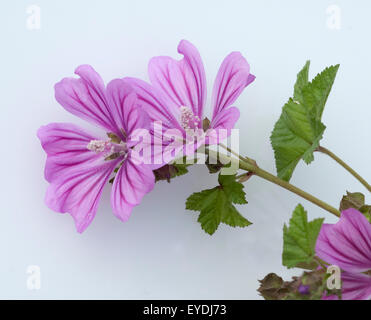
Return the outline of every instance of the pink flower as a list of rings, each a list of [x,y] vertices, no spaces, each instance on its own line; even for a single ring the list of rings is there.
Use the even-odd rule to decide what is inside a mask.
[[[178,44],[178,52],[185,57],[179,61],[170,57],[162,56],[152,58],[149,63],[148,71],[151,84],[136,78],[126,78],[135,90],[144,109],[153,121],[161,121],[164,130],[169,129],[178,129],[184,138],[189,128],[198,131],[202,131],[203,125],[204,108],[206,99],[206,79],[204,67],[199,52],[189,41],[183,40]],[[215,130],[222,129],[231,130],[240,116],[239,110],[232,105],[247,85],[254,81],[255,77],[250,72],[250,66],[244,57],[238,52],[231,52],[224,60],[220,68],[215,81],[212,94],[212,114],[210,128]],[[211,139],[214,134],[210,134],[210,138],[214,143],[219,140]]]
[[[371,271],[371,225],[365,217],[357,210],[351,208],[342,212],[340,220],[334,225],[328,224],[324,224],[321,229],[316,245],[316,252],[319,258],[332,265],[336,265],[343,270],[342,275],[343,286],[342,291],[344,299],[371,299],[371,276],[361,273]]]
[[[111,202],[114,213],[121,221],[126,221],[129,217],[133,207],[140,203],[144,195],[154,188],[154,175],[150,166],[138,163],[134,158],[132,148],[138,143],[135,135],[138,129],[149,128],[149,119],[145,112],[139,107],[137,97],[130,86],[122,79],[113,80],[105,87],[102,79],[91,66],[83,65],[74,71],[80,78],[65,78],[55,85],[55,98],[67,111],[100,127],[108,133],[109,137],[100,138],[92,135],[72,124],[64,123],[52,123],[39,129],[38,136],[47,155],[45,170],[45,178],[50,183],[46,195],[46,204],[54,211],[63,213],[67,212],[71,214],[74,219],[78,232],[83,232],[95,216],[103,188],[112,175],[115,169],[118,169],[113,184],[111,194]]]

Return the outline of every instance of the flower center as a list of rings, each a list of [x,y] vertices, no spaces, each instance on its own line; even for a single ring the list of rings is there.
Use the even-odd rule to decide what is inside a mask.
[[[195,116],[193,112],[189,107],[185,106],[181,106],[180,109],[181,115],[180,119],[181,125],[184,129],[194,129],[198,128],[200,122],[200,118],[197,116]]]
[[[126,143],[122,141],[116,143],[109,140],[92,140],[87,144],[87,149],[94,152],[98,154],[103,154],[101,155],[105,157],[105,160],[112,160],[117,158],[121,156],[125,156],[127,154],[128,150]]]

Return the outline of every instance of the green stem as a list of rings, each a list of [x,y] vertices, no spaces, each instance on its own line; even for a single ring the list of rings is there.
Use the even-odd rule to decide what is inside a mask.
[[[219,147],[220,146],[226,150],[240,159],[240,160],[250,162],[252,164],[256,164],[256,162],[254,160],[247,157],[244,157],[242,156],[238,153],[234,151],[228,147],[221,143],[219,143]]]
[[[207,151],[209,156],[211,156],[217,159],[223,159],[222,162],[225,163],[234,161],[238,161],[239,168],[248,171],[253,172],[255,175],[282,187],[313,203],[340,218],[340,213],[337,209],[317,198],[295,186],[286,181],[283,180],[260,168],[255,164],[249,162],[245,160],[232,158],[225,155],[225,154],[217,152],[213,150],[208,149],[204,150]]]
[[[371,192],[371,185],[354,170],[348,165],[333,153],[325,147],[319,146],[317,149],[317,151],[321,152],[328,155],[329,156],[342,166],[344,168],[358,180],[361,184],[365,186],[368,191]]]

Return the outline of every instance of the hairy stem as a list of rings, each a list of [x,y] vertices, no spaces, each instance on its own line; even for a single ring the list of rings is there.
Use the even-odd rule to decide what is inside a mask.
[[[365,186],[368,191],[371,192],[371,185],[354,170],[348,165],[333,153],[325,147],[319,146],[317,149],[317,151],[321,152],[329,156],[333,159],[349,172],[351,174],[364,186]]]
[[[260,168],[257,165],[246,160],[231,158],[222,153],[219,153],[213,150],[207,149],[204,151],[207,151],[209,156],[211,156],[217,159],[222,159],[222,163],[233,162],[238,161],[239,168],[254,173],[255,175],[282,187],[313,203],[340,218],[340,212],[335,208],[319,199],[295,186],[286,181],[283,180]]]

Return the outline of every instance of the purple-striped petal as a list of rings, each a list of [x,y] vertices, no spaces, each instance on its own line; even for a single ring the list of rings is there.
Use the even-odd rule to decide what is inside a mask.
[[[238,120],[240,115],[239,109],[235,107],[229,107],[219,112],[213,120],[210,125],[210,129],[207,130],[206,135],[206,143],[210,145],[219,144],[231,135],[232,129],[234,128],[235,124]]]
[[[371,277],[367,275],[363,274],[354,274],[346,272],[342,272],[342,300],[371,300]]]
[[[358,211],[355,209],[351,208],[342,212],[340,220],[335,225],[324,224],[321,229],[316,245],[316,253],[320,258],[330,264],[336,265],[346,271],[355,273],[367,271],[371,269],[371,225],[365,217]]]
[[[246,86],[252,82],[256,78],[250,74],[250,66],[244,57],[238,52],[233,52],[227,56],[222,63],[215,80],[212,95],[213,121],[218,114],[224,109],[232,105]]]
[[[344,271],[341,276],[342,282],[342,300],[371,300],[371,276],[359,273],[351,273]],[[338,300],[338,297],[336,295],[332,295],[328,296],[325,295],[321,298],[324,300]]]
[[[45,171],[46,178],[50,183],[46,195],[45,201],[48,207],[57,212],[63,213],[67,212],[71,214],[75,221],[76,227],[78,232],[83,232],[91,222],[95,215],[101,194],[104,186],[120,160],[105,161],[103,157],[87,149],[87,144],[95,138],[76,126],[71,124],[56,124],[54,123],[40,128],[38,132],[38,136],[44,149],[48,156]]]
[[[211,123],[210,127],[214,129],[233,129],[235,125],[235,124],[238,120],[240,115],[239,109],[235,107],[230,107],[228,108],[223,110],[217,114]]]
[[[123,221],[127,221],[130,216],[132,208],[140,203],[144,195],[151,191],[153,189],[155,182],[154,174],[150,166],[143,164],[135,164],[129,156],[120,168],[114,180],[111,193],[111,204],[115,215]]]
[[[68,212],[74,219],[77,231],[81,233],[87,228],[95,216],[103,188],[107,182],[112,172],[119,162],[118,160],[110,161],[105,161],[101,156],[88,163],[83,167],[70,167],[70,170],[64,175],[59,177],[50,184],[47,190],[45,201],[48,207],[54,211],[63,213]]]
[[[87,149],[88,143],[96,138],[91,135],[77,126],[69,123],[52,123],[40,128],[37,133],[43,148],[47,154],[47,158],[45,168],[45,179],[49,182],[51,182],[61,175],[65,175],[72,166],[83,166],[88,162],[94,161],[99,156]]]
[[[125,140],[129,140],[131,135],[135,130],[144,129],[150,130],[150,119],[146,113],[138,104],[137,96],[130,84],[121,79],[114,79],[107,86],[107,97],[116,127],[124,131]]]
[[[178,44],[178,52],[185,57],[178,61],[170,57],[161,56],[152,58],[149,64],[149,76],[153,86],[162,91],[168,98],[172,102],[179,107],[184,106],[190,107],[194,114],[202,118],[203,109],[206,97],[206,77],[202,61],[198,51],[189,41],[183,40]]]
[[[81,77],[79,79],[73,78],[65,78],[63,79],[55,85],[55,98],[66,110],[79,117],[103,128],[108,131],[118,134],[120,133],[116,125],[110,108],[107,101],[104,84],[103,81],[97,72],[89,65],[80,65],[74,72]]]
[[[127,77],[127,78],[122,79],[126,82],[132,87],[138,98],[138,102],[144,110],[148,115],[152,121],[161,121],[163,129],[175,128],[182,129],[179,124],[179,120],[180,114],[179,107],[170,100],[159,90],[151,85],[140,79]]]

